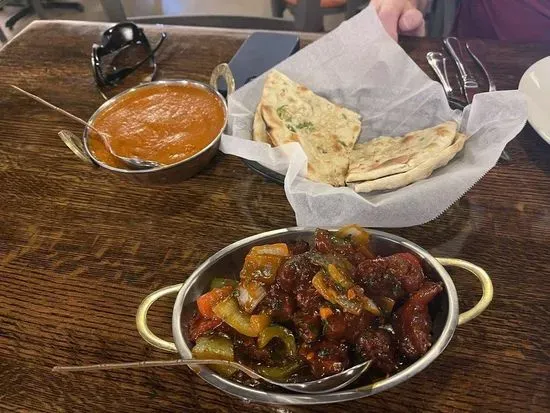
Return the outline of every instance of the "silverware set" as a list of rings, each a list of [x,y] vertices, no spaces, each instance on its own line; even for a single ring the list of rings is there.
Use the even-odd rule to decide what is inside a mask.
[[[463,62],[462,48],[457,38],[449,37],[442,40],[447,51],[451,56],[457,67],[460,77],[460,82],[463,94],[468,103],[472,103],[473,98],[476,93],[479,93],[479,84],[473,75],[469,71]]]
[[[477,79],[469,70],[464,61],[463,49],[459,41],[456,37],[447,37],[443,39],[443,44],[446,50],[454,62],[458,72],[458,79],[460,86],[460,93],[457,95],[450,82],[447,70],[447,63],[448,59],[444,53],[431,51],[427,53],[426,57],[428,62],[438,78],[444,89],[447,99],[452,106],[460,108],[472,103],[474,96],[478,93],[483,92]],[[472,58],[480,68],[487,80],[488,88],[487,92],[492,92],[497,90],[493,79],[480,58],[485,54],[485,46],[482,40],[474,40],[466,42],[466,49]],[[510,157],[504,150],[499,159],[509,161]]]

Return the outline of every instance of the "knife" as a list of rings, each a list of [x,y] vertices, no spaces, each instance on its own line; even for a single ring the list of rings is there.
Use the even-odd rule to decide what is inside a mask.
[[[445,47],[453,59],[459,72],[461,85],[463,90],[463,93],[468,103],[471,103],[475,94],[479,92],[479,85],[473,75],[469,72],[467,70],[462,61],[462,55],[460,43],[456,37],[446,37],[443,41]]]

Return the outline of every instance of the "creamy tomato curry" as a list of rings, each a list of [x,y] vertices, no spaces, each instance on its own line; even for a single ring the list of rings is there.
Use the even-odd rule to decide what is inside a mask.
[[[122,156],[155,161],[166,165],[175,163],[190,157],[209,145],[220,133],[225,125],[225,112],[223,104],[216,94],[194,85],[159,84],[140,88],[126,95],[98,115],[92,124],[100,131],[110,135],[113,151]],[[100,137],[91,132],[90,145],[93,154],[101,161],[113,167],[123,167],[120,162],[110,154]]]

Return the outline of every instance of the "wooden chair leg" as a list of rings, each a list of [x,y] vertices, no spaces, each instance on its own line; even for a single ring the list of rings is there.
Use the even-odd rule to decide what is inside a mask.
[[[32,13],[33,9],[29,6],[26,6],[21,9],[7,19],[5,24],[7,28],[11,30],[13,28],[17,21],[21,20],[23,18]]]
[[[0,43],[7,43],[7,38],[1,28],[0,29]]]
[[[299,0],[296,6],[292,10],[297,30],[311,32],[320,32],[324,30],[323,21],[323,15],[321,7],[321,0]]]
[[[284,0],[271,0],[271,5],[272,13],[273,17],[277,17],[282,18],[283,16],[284,11],[286,8],[286,4]]]

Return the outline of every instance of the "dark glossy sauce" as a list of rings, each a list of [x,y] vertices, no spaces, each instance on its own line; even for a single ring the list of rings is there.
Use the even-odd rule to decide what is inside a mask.
[[[297,354],[290,360],[285,360],[286,355],[280,341],[276,340],[260,350],[255,338],[243,336],[224,323],[206,334],[221,334],[232,339],[236,360],[251,367],[270,366],[281,366],[296,360],[301,366],[288,377],[287,381],[307,381],[335,374],[363,361],[373,360],[369,375],[371,379],[383,378],[394,373],[424,355],[431,346],[431,317],[428,311],[428,305],[442,290],[442,286],[425,277],[419,260],[411,253],[400,253],[385,257],[372,258],[373,254],[356,248],[349,239],[339,238],[324,230],[317,230],[311,246],[303,241],[288,246],[291,253],[278,268],[276,280],[267,289],[266,294],[253,313],[270,315],[272,323],[283,326],[293,333],[297,347]],[[312,280],[330,264],[335,265],[349,276],[347,281],[350,285],[343,287],[344,283],[333,284],[335,293],[343,294],[351,300],[355,299],[354,294],[364,294],[374,302],[378,313],[363,309],[355,314],[351,312],[353,308],[328,301]],[[233,379],[255,387],[260,384],[240,374],[235,374]],[[190,335],[194,337],[193,329],[190,325]],[[201,316],[197,314],[194,319],[201,320]]]

